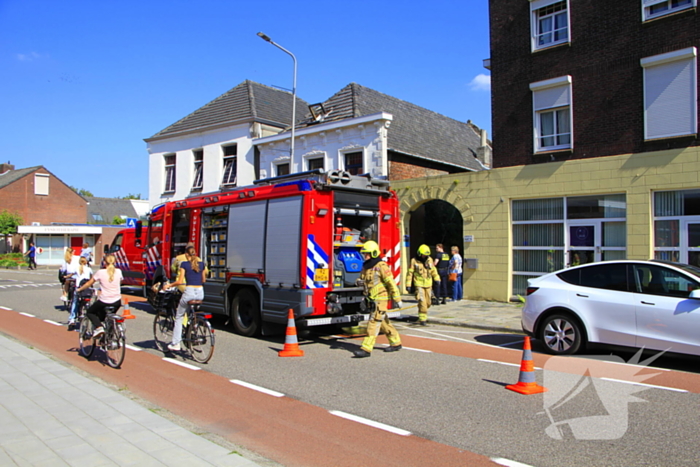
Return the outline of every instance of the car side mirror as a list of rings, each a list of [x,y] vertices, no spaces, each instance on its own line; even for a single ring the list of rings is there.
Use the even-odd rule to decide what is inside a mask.
[[[700,299],[700,289],[695,289],[690,292],[689,297],[690,298],[696,299]]]

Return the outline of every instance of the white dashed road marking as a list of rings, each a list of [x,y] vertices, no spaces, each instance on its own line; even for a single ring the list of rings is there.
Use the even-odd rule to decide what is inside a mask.
[[[263,393],[276,397],[284,397],[285,394],[265,388],[248,383],[243,381],[233,379],[229,382],[251,389]]]
[[[361,417],[350,414],[340,411],[329,411],[331,414],[353,421],[377,428],[397,434],[404,436],[408,436],[411,435],[411,432],[398,428],[378,422]]]

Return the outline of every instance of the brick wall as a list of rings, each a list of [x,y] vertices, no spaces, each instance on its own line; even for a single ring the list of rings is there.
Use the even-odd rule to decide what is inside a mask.
[[[531,83],[567,75],[572,75],[573,133],[574,150],[552,155],[558,160],[579,159],[698,146],[700,142],[696,137],[691,137],[644,142],[644,107],[642,58],[694,46],[700,48],[700,15],[692,9],[644,23],[641,19],[641,3],[637,0],[620,1],[594,0],[587,2],[570,2],[570,43],[535,52],[530,51],[530,3],[519,0],[490,0],[493,154],[494,167],[505,167],[551,161],[550,154],[533,156],[533,119]]]
[[[60,223],[87,223],[87,202],[60,180],[44,168],[41,168],[0,189],[0,210],[5,209],[16,212],[22,216],[24,225],[30,225],[34,222],[38,222],[43,225],[47,225],[53,222]],[[49,195],[34,195],[34,185],[35,173],[49,174]]]
[[[407,157],[401,154],[389,150],[388,159],[388,176],[389,180],[402,180],[416,178],[428,177],[464,171],[464,169],[459,169],[451,167],[438,163],[411,157]]]

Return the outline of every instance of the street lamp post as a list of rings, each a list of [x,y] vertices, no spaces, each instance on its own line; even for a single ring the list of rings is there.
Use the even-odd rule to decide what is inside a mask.
[[[290,173],[293,173],[294,152],[295,140],[295,131],[296,109],[296,90],[297,68],[297,60],[293,53],[271,40],[270,37],[259,31],[257,35],[263,39],[291,56],[294,64],[293,85],[292,119],[290,154]]]

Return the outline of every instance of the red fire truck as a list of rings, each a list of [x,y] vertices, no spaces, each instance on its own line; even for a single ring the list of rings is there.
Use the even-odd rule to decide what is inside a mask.
[[[203,310],[229,317],[236,332],[246,336],[272,333],[287,322],[289,308],[294,309],[297,326],[304,327],[333,324],[356,323],[368,318],[364,308],[362,288],[355,285],[364,261],[359,249],[366,240],[377,240],[398,284],[400,276],[399,204],[396,194],[390,190],[388,181],[336,171],[325,173],[319,170],[261,180],[250,186],[237,188],[230,191],[204,194],[155,206],[150,215],[147,243],[144,247],[145,273],[147,286],[167,274],[173,258],[191,241],[210,271],[205,287]]]

